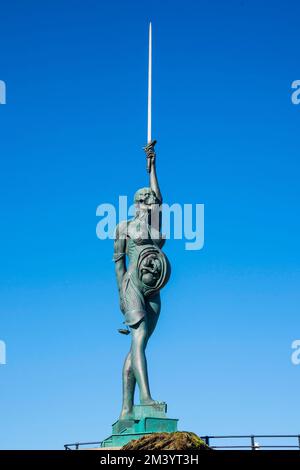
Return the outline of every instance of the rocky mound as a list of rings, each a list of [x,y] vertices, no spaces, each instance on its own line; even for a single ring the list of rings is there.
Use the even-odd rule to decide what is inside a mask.
[[[122,450],[211,450],[205,443],[203,440],[198,437],[195,433],[189,432],[175,432],[171,433],[154,433],[144,436],[139,439],[130,441],[129,443],[122,447]]]

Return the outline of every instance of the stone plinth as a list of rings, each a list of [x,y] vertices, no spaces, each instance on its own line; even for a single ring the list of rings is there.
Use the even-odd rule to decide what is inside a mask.
[[[134,439],[138,439],[143,436],[153,433],[162,432],[176,432],[178,419],[171,419],[167,417],[167,407],[166,403],[159,403],[152,405],[134,405],[133,418],[126,420],[119,420],[112,425],[112,435],[105,439],[102,443],[102,448],[113,447],[121,447]]]

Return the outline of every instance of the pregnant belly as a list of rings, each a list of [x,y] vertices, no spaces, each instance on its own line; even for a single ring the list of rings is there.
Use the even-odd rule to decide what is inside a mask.
[[[165,255],[157,248],[152,246],[144,249],[140,254],[137,265],[138,271],[138,276],[141,283],[143,291],[145,295],[149,295],[154,292],[159,290],[165,285],[169,278],[170,274],[170,266],[168,261]]]

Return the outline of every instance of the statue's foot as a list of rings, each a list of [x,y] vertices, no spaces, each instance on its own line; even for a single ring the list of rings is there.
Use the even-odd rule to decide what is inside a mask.
[[[122,420],[130,420],[134,419],[134,415],[133,410],[132,408],[128,409],[129,408],[123,408],[119,417],[119,421]]]
[[[140,400],[140,404],[143,405],[157,405],[162,403],[162,402],[154,400],[150,397],[145,397],[147,398],[141,398]]]

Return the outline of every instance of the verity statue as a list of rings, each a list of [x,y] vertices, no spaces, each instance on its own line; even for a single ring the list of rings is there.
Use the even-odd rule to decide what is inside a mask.
[[[130,336],[131,340],[130,348],[124,363],[122,376],[123,388],[123,402],[119,419],[112,424],[112,434],[103,441],[100,447],[113,448],[121,448],[130,441],[152,433],[176,433],[178,419],[167,417],[167,403],[153,400],[150,390],[147,363],[145,352],[148,342],[157,325],[161,308],[160,290],[165,286],[169,279],[171,270],[169,262],[162,250],[165,240],[161,233],[162,197],[157,179],[155,146],[156,141],[152,140],[152,26],[150,22],[149,27],[148,105],[147,147],[145,147],[147,167],[149,178],[148,187],[143,187],[136,192],[134,197],[135,209],[135,216],[131,219],[120,222],[115,231],[114,254],[115,269],[121,310],[123,314],[125,326],[118,331]],[[140,403],[134,403],[136,384],[139,390]]]
[[[139,388],[141,405],[152,405],[159,403],[152,399],[150,391],[145,351],[148,341],[156,326],[159,316],[161,307],[160,290],[168,281],[170,274],[170,264],[161,249],[165,241],[161,233],[161,220],[160,211],[162,199],[156,172],[156,155],[154,149],[155,141],[151,141],[145,149],[147,157],[147,168],[150,178],[150,186],[137,190],[134,199],[136,210],[135,217],[131,220],[122,222],[117,226],[114,247],[114,261],[120,300],[120,307],[124,317],[124,323],[130,328],[131,338],[131,346],[123,367],[123,404],[119,420],[133,419],[134,394],[137,382]],[[128,260],[128,266],[126,262],[126,256]]]

